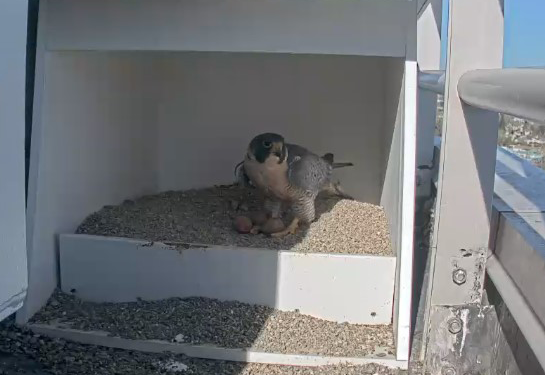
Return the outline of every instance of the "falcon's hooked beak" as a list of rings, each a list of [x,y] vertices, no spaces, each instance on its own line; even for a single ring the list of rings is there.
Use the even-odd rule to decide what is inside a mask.
[[[286,159],[287,155],[287,148],[282,136],[272,133],[267,133],[256,136],[250,143],[247,153],[247,158],[251,160],[255,160],[260,163],[263,163],[271,157],[276,158],[276,162],[279,164],[283,163]]]
[[[271,148],[271,155],[277,156],[278,160],[278,164],[280,164],[284,161],[287,156],[287,149],[284,143],[285,142],[273,142]]]

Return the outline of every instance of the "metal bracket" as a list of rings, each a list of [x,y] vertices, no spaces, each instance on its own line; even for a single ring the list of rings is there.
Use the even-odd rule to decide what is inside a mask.
[[[440,263],[441,267],[441,272],[437,274],[437,278],[433,287],[432,305],[439,306],[458,306],[481,303],[484,282],[486,259],[489,248],[482,248],[474,249],[460,249],[453,253],[443,254],[441,253],[437,254],[436,263]]]
[[[498,326],[496,314],[493,306],[467,305],[458,307],[440,306],[433,306],[430,319],[426,364],[426,374],[435,375],[496,375],[491,373],[494,359],[494,341]]]

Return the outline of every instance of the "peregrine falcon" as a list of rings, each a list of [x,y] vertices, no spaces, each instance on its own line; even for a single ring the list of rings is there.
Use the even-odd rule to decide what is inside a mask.
[[[299,145],[286,143],[282,135],[271,133],[263,133],[253,138],[249,144],[245,158],[235,169],[242,167],[238,171],[237,177],[240,184],[257,188],[265,197],[265,209],[272,218],[279,218],[281,214],[282,204],[287,202],[295,217],[285,230],[272,234],[273,237],[282,237],[288,234],[295,234],[300,222],[308,224],[315,220],[315,200],[320,192],[325,191],[347,199],[354,199],[342,191],[339,183],[332,182],[332,169],[354,165],[350,163],[335,163],[333,154],[328,153],[321,157]]]

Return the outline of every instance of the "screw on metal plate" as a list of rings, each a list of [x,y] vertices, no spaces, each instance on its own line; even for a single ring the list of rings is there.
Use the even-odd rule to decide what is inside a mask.
[[[463,324],[460,318],[455,317],[450,319],[449,320],[447,323],[449,332],[453,334],[457,334],[458,333],[462,330],[463,326]]]
[[[442,375],[456,375],[457,373],[455,369],[451,366],[446,366],[442,368]]]
[[[454,270],[452,276],[454,283],[456,283],[458,285],[464,284],[466,281],[467,277],[466,272],[464,269],[458,268],[459,269]]]

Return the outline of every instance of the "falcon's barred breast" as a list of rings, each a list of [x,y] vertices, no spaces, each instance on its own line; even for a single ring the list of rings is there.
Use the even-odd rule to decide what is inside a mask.
[[[294,219],[287,229],[274,235],[281,236],[295,232],[299,222],[310,223],[315,219],[315,200],[320,192],[326,191],[349,199],[353,199],[343,192],[338,184],[332,183],[332,173],[334,168],[352,166],[352,163],[334,163],[332,153],[320,156],[299,145],[286,143],[281,135],[273,133],[263,133],[253,138],[249,144],[239,175],[239,181],[247,185],[249,181],[265,195],[265,209],[272,218],[279,218],[281,214],[282,203],[287,203],[294,214]]]

